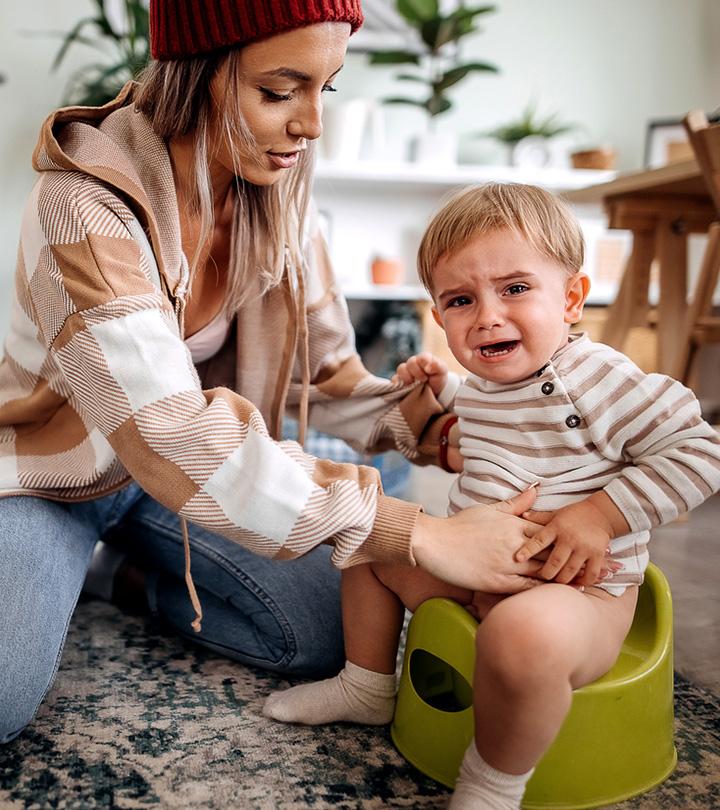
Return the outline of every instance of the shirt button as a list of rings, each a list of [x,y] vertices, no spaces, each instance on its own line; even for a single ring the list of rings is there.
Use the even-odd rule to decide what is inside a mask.
[[[576,428],[580,424],[581,420],[579,416],[574,413],[566,418],[565,423],[569,428]]]
[[[554,384],[550,382],[545,382],[541,387],[541,392],[545,395],[549,395],[553,393],[554,389]]]

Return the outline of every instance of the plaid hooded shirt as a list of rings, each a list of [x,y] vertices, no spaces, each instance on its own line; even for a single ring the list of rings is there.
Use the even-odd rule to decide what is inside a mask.
[[[24,210],[10,329],[0,370],[0,495],[34,495],[56,500],[94,499],[136,480],[146,492],[179,515],[265,556],[293,558],[324,542],[334,544],[333,562],[341,567],[371,560],[413,561],[409,540],[420,507],[384,496],[376,469],[318,460],[292,441],[278,441],[283,413],[297,413],[305,390],[311,424],[367,452],[395,446],[409,458],[426,464],[437,451],[441,407],[427,387],[404,388],[368,374],[356,354],[346,304],[335,287],[321,238],[308,236],[303,305],[288,272],[282,283],[236,313],[233,335],[202,384],[182,336],[182,317],[188,285],[188,266],[182,248],[172,169],[166,145],[132,104],[132,84],[104,108],[65,108],[46,120],[33,157],[40,176]]]

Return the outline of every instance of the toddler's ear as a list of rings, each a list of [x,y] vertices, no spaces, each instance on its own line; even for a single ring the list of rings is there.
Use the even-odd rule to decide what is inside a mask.
[[[441,317],[439,312],[434,305],[431,310],[433,317],[436,322],[444,332],[444,325]]]
[[[588,276],[582,272],[578,272],[569,278],[566,287],[565,318],[565,323],[574,324],[578,322],[581,318],[584,304],[587,298],[590,288],[590,281]]]

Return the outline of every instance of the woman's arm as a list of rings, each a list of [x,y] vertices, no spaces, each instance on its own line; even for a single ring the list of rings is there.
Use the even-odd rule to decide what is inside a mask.
[[[333,562],[341,567],[368,559],[414,563],[413,547],[428,570],[440,571],[438,546],[461,531],[448,576],[456,578],[475,568],[478,584],[484,581],[493,562],[471,554],[472,540],[491,539],[499,522],[491,512],[471,528],[469,519],[427,519],[418,506],[383,496],[377,469],[319,460],[307,454],[295,443],[273,441],[259,411],[246,399],[223,387],[203,392],[186,346],[181,339],[173,307],[143,270],[143,253],[127,224],[135,219],[127,207],[98,184],[79,177],[45,176],[34,226],[24,233],[24,254],[42,259],[21,275],[30,279],[23,291],[28,321],[26,339],[36,341],[26,354],[43,357],[42,368],[48,375],[53,413],[63,414],[53,438],[62,444],[59,455],[43,447],[43,486],[70,494],[101,483],[108,468],[118,471],[118,460],[146,492],[176,513],[265,556],[289,560],[324,542],[334,545]],[[33,446],[38,431],[23,432],[22,451],[35,462],[42,449]],[[49,228],[61,200],[67,227]],[[18,470],[26,465],[18,442]],[[16,400],[13,411],[21,412],[22,403]]]

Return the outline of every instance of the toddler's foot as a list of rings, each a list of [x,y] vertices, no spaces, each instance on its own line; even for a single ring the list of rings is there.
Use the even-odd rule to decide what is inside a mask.
[[[517,775],[500,772],[485,762],[480,755],[473,740],[466,751],[460,770],[453,795],[448,806],[448,810],[519,810],[525,787],[533,771]]]
[[[283,691],[272,693],[267,699],[263,708],[263,715],[282,722],[315,725],[343,721],[372,725],[383,725],[390,722],[394,712],[396,688],[396,679],[394,674],[377,673],[358,666],[348,661],[342,671],[335,677],[325,680],[297,686]]]

